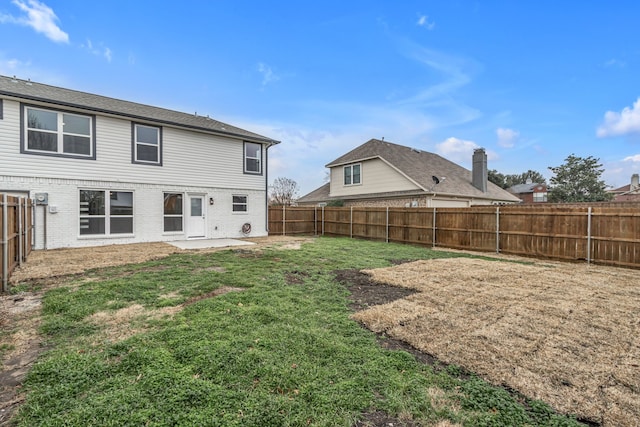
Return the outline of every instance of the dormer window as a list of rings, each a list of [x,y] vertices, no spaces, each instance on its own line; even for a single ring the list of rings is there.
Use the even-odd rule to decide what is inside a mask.
[[[344,166],[344,185],[356,185],[361,183],[361,164],[356,164],[352,165]]]

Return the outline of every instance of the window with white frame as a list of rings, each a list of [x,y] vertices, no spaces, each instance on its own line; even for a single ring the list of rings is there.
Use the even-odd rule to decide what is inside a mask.
[[[164,232],[179,232],[183,231],[183,193],[164,193]]]
[[[132,162],[135,163],[158,165],[162,165],[162,129],[157,127],[133,123],[132,126]]]
[[[244,145],[244,172],[254,174],[262,174],[262,145],[257,143],[245,142]]]
[[[80,199],[79,203],[80,219],[80,227],[79,231],[80,235],[108,235],[133,234],[133,192],[124,191],[80,190]]]
[[[26,153],[95,159],[94,116],[83,115],[69,112],[58,111],[28,106],[23,106],[23,141],[21,150]]]
[[[359,164],[344,166],[344,185],[355,185],[361,183],[361,165]]]
[[[533,195],[533,202],[537,202],[535,203],[542,202],[547,202],[547,192],[534,192]]]
[[[244,195],[233,195],[232,198],[233,198],[232,209],[233,212],[247,212],[248,210],[248,196]]]

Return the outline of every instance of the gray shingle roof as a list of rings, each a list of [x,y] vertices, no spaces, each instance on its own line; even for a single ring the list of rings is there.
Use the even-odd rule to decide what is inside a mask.
[[[97,113],[102,113],[126,117],[134,119],[155,122],[159,124],[171,125],[201,131],[236,137],[246,140],[276,145],[279,141],[206,117],[171,110],[107,97],[13,78],[0,75],[0,96],[12,97],[27,101],[38,102],[44,102],[64,107],[79,108]]]
[[[510,193],[517,194],[529,193],[533,193],[535,187],[539,185],[538,183],[528,183],[530,184],[524,183],[526,184],[518,184],[511,187],[506,190],[510,192]]]
[[[424,192],[430,192],[434,187],[437,194],[498,200],[506,202],[519,202],[518,198],[491,182],[487,182],[487,193],[483,192],[472,185],[472,172],[436,154],[376,139],[371,140],[338,158],[325,166],[329,168],[374,158],[380,158],[390,164],[417,184],[422,187]],[[432,176],[445,177],[435,188],[433,183]],[[315,192],[303,196],[302,201],[311,201],[306,198]],[[393,195],[409,194],[414,192],[401,192]],[[389,196],[389,193],[380,193],[379,196]],[[370,198],[374,195],[366,195]]]

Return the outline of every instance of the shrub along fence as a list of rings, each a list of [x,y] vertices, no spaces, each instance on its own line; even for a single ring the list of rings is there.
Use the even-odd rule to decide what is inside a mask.
[[[31,200],[23,197],[15,197],[4,194],[0,194],[0,276],[2,288],[2,292],[8,292],[8,281],[11,274],[17,266],[22,264],[27,258],[32,249],[33,221],[33,205]]]
[[[269,207],[269,235],[310,234],[332,236],[341,236],[420,245],[502,253],[571,261],[581,260],[603,264],[640,268],[640,204],[585,204],[567,205],[563,204],[484,206],[465,208],[395,208],[359,207]]]

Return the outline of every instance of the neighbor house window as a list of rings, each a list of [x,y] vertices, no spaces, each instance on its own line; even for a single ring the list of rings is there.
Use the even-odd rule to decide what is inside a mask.
[[[248,197],[245,195],[232,195],[233,199],[232,208],[233,212],[247,212],[248,208],[248,204],[247,201]]]
[[[179,232],[183,231],[183,194],[179,193],[164,193],[164,232]]]
[[[132,162],[136,163],[158,165],[162,165],[162,128],[139,124],[132,124]]]
[[[547,192],[543,192],[535,193],[534,191],[533,196],[533,202],[547,202]]]
[[[95,117],[73,113],[57,111],[32,107],[23,106],[23,132],[22,151],[29,153],[70,157],[95,159]]]
[[[256,143],[244,142],[244,173],[261,174],[262,172],[262,145]]]
[[[353,185],[361,183],[361,164],[353,164],[355,165],[344,166],[344,185]]]
[[[108,235],[133,234],[133,193],[124,191],[80,190],[80,235]]]

